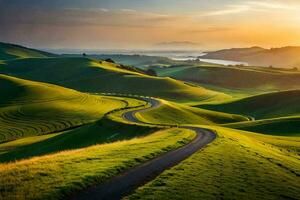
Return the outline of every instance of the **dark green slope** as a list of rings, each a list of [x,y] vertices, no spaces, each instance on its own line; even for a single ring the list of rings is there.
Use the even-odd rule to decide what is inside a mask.
[[[251,121],[236,123],[225,125],[228,127],[243,130],[259,133],[274,135],[291,136],[299,136],[300,134],[300,116],[295,116],[291,117],[286,117],[278,118],[264,119],[255,121]]]
[[[229,98],[225,94],[216,92],[199,87],[188,85],[180,81],[169,78],[155,77],[146,75],[120,68],[118,64],[111,63],[103,61],[98,61],[81,57],[74,58],[60,57],[54,58],[31,58],[6,61],[4,64],[0,65],[0,73],[6,74],[26,79],[50,83],[55,84],[85,92],[98,93],[103,92],[129,94],[146,95],[184,102],[188,103],[193,102],[199,102],[203,100],[208,101],[223,98]]]
[[[37,58],[52,57],[56,56],[56,55],[46,52],[38,50],[28,48],[18,45],[13,44],[5,43],[0,42],[0,60],[6,60],[24,58]]]
[[[283,90],[296,89],[300,87],[300,72],[296,71],[280,69],[276,69],[259,67],[237,67],[215,66],[204,66],[188,65],[186,66],[178,66],[166,68],[156,68],[157,73],[161,76],[166,77],[171,77],[179,80],[188,81],[196,83],[207,86],[216,90],[233,92],[234,91],[238,91],[242,93],[249,94],[257,94],[263,92]]]
[[[300,131],[300,90],[291,90],[289,91],[277,92],[254,96],[250,97],[227,103],[216,105],[204,105],[201,107],[208,109],[220,111],[245,115],[255,118],[255,121],[250,121],[230,124],[225,125],[232,128],[267,134],[278,135],[299,135]]]
[[[90,95],[54,85],[39,82],[35,82],[16,78],[0,74],[0,143],[24,137],[42,135],[62,131],[96,121],[102,118],[105,113],[118,108],[122,108],[127,105],[121,100],[101,96]]]
[[[300,90],[289,90],[291,91],[286,91],[270,93],[263,94],[237,100],[232,102],[215,105],[203,105],[200,107],[204,108],[231,113],[247,115],[253,117],[257,119],[261,119],[282,117],[291,116],[296,116],[300,114]]]

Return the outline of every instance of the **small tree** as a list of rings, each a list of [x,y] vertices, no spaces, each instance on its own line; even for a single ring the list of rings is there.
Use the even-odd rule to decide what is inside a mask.
[[[107,62],[114,63],[115,63],[114,60],[110,59],[112,58],[108,58],[104,60]]]
[[[147,75],[153,76],[157,76],[157,75],[156,71],[152,69],[148,69],[146,72]]]
[[[85,53],[83,53],[82,56],[85,57],[88,55]]]

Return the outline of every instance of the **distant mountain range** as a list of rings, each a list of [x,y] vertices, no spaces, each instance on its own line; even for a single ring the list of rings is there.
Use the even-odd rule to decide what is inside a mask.
[[[174,49],[178,50],[179,49],[183,50],[184,49],[195,49],[199,48],[199,44],[197,43],[192,42],[188,41],[173,41],[169,42],[163,42],[155,44],[154,47],[163,49],[167,49],[171,50]]]
[[[250,65],[257,66],[265,66],[269,67],[269,66],[285,68],[289,68],[300,67],[300,47],[294,46],[290,46],[286,47],[278,48],[265,49],[260,47],[242,48],[237,48],[227,49],[211,52],[206,52],[206,55],[200,57],[200,58],[213,59],[217,59],[237,61],[246,62]]]

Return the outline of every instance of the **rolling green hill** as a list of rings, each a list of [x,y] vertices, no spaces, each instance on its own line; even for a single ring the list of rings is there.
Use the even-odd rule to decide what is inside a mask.
[[[98,120],[106,113],[117,108],[125,107],[127,104],[117,98],[95,96],[82,93],[69,89],[49,84],[24,80],[4,75],[0,75],[0,132],[0,142],[3,142],[23,137],[47,134],[62,131],[70,128],[75,127]]]
[[[266,119],[251,121],[237,123],[229,124],[225,125],[225,126],[237,129],[260,133],[272,135],[293,136],[299,136],[300,134],[300,116],[297,116],[293,117],[286,117],[274,118]]]
[[[259,199],[300,199],[299,187],[300,163],[299,159],[300,141],[300,137],[277,137],[246,132],[225,128],[210,126],[206,127],[217,131],[219,136],[217,140],[178,165],[164,172],[154,180],[137,189],[136,192],[125,199],[179,199]]]
[[[168,66],[177,62],[165,57],[152,56],[140,55],[127,55],[109,54],[105,54],[101,55],[90,55],[88,56],[97,59],[105,59],[110,58],[114,60],[115,62],[133,66],[143,69],[148,69],[146,68],[150,65],[156,65],[163,66],[167,65]]]
[[[66,199],[79,190],[83,190],[96,184],[100,184],[134,167],[195,140],[196,133],[189,129],[177,128],[187,125],[209,129],[217,134],[215,140],[180,163],[164,172],[155,179],[139,188],[125,199],[278,199],[299,199],[300,154],[300,72],[292,70],[256,67],[223,66],[203,63],[196,61],[172,63],[159,57],[121,56],[116,57],[142,66],[146,69],[151,65],[158,73],[159,77],[146,75],[133,68],[112,62],[94,59],[88,56],[77,57],[59,56],[15,45],[0,43],[0,199]],[[151,106],[143,96],[157,97],[162,104],[153,104],[154,108],[134,113],[137,119],[146,123],[137,123],[125,120],[123,113]],[[263,51],[263,49],[255,48],[250,51]],[[204,135],[200,136],[198,141],[203,142]],[[191,143],[192,149],[196,146]]]
[[[238,114],[246,115],[252,117],[256,119],[277,118],[277,117],[298,116],[300,113],[300,107],[299,103],[300,99],[300,90],[290,90],[288,91],[276,92],[253,96],[226,103],[215,105],[204,105],[200,107],[204,108],[224,112]]]
[[[56,55],[49,53],[33,49],[28,48],[18,45],[13,44],[5,43],[0,42],[0,60],[6,60],[24,58],[33,58],[52,57]]]
[[[176,103],[170,102],[165,100],[161,100],[162,104],[163,105],[159,107],[145,112],[137,113],[136,116],[141,120],[149,123],[164,124],[199,124],[218,124],[238,122],[244,121],[248,121],[249,118],[238,115],[234,115],[225,113],[206,110],[194,107],[192,107]]]
[[[55,84],[85,92],[96,93],[102,92],[144,95],[159,97],[170,100],[187,103],[193,103],[203,101],[211,101],[219,99],[229,99],[230,96],[185,83],[174,79],[149,76],[135,72],[120,68],[118,64],[111,63],[103,61],[98,61],[86,58],[67,58],[62,57],[58,58],[33,58],[13,60],[5,62],[5,64],[0,65],[0,73],[4,73],[10,75],[26,79],[45,82]]]
[[[133,125],[125,124],[106,119],[102,119],[95,122],[89,124],[83,125],[77,128],[57,133],[44,135],[33,136],[19,139],[1,144],[0,145],[0,162],[5,162],[18,160],[38,156],[50,154],[66,150],[78,149],[100,144],[108,143],[112,143],[116,141],[127,140],[137,137],[145,136],[152,133],[159,129]]]
[[[250,65],[261,66],[266,66],[266,67],[270,66],[288,68],[296,67],[300,67],[300,46],[288,46],[286,47],[278,48],[264,49],[259,47],[245,48],[240,48],[226,49],[213,52],[209,52],[205,55],[201,57],[203,58],[216,59],[227,60],[240,61],[249,63]]]
[[[224,125],[232,128],[249,131],[266,134],[287,136],[290,135],[300,135],[300,107],[299,103],[300,99],[300,90],[290,90],[288,91],[276,92],[253,96],[225,103],[220,104],[200,105],[201,108],[223,112],[244,115],[256,120],[250,121],[246,121]]]
[[[253,94],[258,94],[263,92],[272,91],[296,89],[300,87],[300,73],[296,71],[287,70],[281,69],[274,69],[258,67],[238,67],[214,66],[210,66],[185,65],[181,66],[177,66],[164,68],[155,68],[159,76],[167,77],[171,77],[180,80],[192,82],[200,84],[205,86],[211,89],[227,93],[232,95],[241,93],[246,95]]]
[[[135,138],[125,141],[118,141],[114,143],[102,144],[74,150],[60,152],[53,154],[42,156],[14,162],[0,164],[0,199],[65,199],[75,191],[82,190],[94,185],[96,183],[100,183],[112,178],[120,173],[169,151],[180,147],[190,141],[195,137],[195,133],[189,130],[183,129],[169,129],[156,132],[147,137]]]

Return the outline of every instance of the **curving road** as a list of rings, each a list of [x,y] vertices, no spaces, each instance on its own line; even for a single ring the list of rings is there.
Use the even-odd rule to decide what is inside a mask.
[[[115,200],[120,199],[124,196],[128,195],[140,186],[152,180],[160,174],[165,170],[171,168],[190,156],[197,151],[213,141],[216,137],[215,133],[209,130],[197,127],[187,126],[181,126],[178,128],[184,128],[192,130],[197,133],[196,137],[188,144],[180,148],[173,150],[162,155],[130,169],[122,174],[116,176],[104,183],[102,183],[86,190],[81,193],[74,196],[70,199],[83,200],[91,200],[95,199],[108,200]],[[150,109],[159,107],[162,104],[157,100],[149,98],[141,98],[148,102],[151,106],[151,107],[138,110],[130,111],[123,114],[123,118],[127,120],[132,122],[146,124],[135,117],[136,112],[144,112]]]

